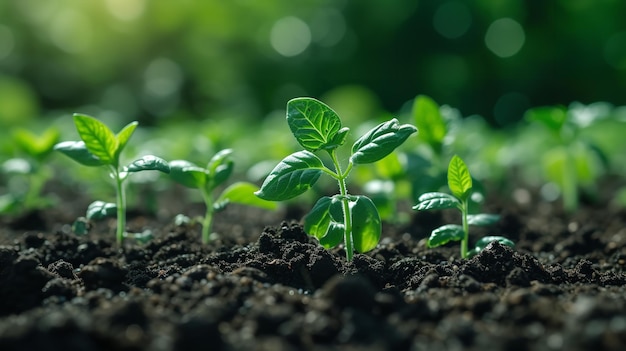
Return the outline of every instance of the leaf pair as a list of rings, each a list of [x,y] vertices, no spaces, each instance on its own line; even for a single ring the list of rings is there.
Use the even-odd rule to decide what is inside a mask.
[[[341,196],[334,196],[332,197],[323,197],[319,199],[313,208],[304,219],[304,228],[307,233],[317,238],[322,246],[326,248],[331,248],[336,246],[344,240],[345,227],[344,222]],[[381,220],[374,204],[371,199],[365,196],[348,196],[350,210],[352,230],[352,240],[354,248],[357,252],[363,253],[371,250],[376,247],[380,239],[381,233]]]
[[[97,119],[86,115],[78,114],[73,114],[74,122],[82,141],[72,141],[62,142],[54,146],[54,149],[61,152],[76,161],[87,166],[97,166],[110,165],[118,169],[120,155],[137,127],[138,122],[132,122],[127,125],[116,135],[103,123]],[[157,170],[165,173],[169,173],[169,167],[166,161],[158,157],[149,155],[133,161],[130,165],[118,171],[128,173],[137,172],[147,170]]]

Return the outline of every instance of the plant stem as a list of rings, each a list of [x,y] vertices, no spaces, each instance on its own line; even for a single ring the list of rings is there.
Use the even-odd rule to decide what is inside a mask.
[[[469,204],[468,198],[462,201],[462,224],[464,235],[463,239],[461,243],[461,258],[467,258],[468,254],[469,226],[467,216],[468,216]]]
[[[119,169],[113,168],[112,174],[116,182],[117,206],[117,220],[116,241],[119,247],[121,246],[124,239],[125,228],[126,224],[126,215],[125,211],[126,207],[126,200],[123,185],[124,180],[120,174]]]
[[[213,216],[214,212],[213,205],[213,199],[211,193],[204,186],[201,190],[202,194],[206,207],[205,215],[203,219],[202,226],[202,240],[203,244],[207,244],[210,239],[210,230],[212,226]]]
[[[335,168],[335,171],[338,176],[337,180],[339,185],[342,202],[344,221],[344,238],[346,254],[346,259],[349,263],[353,257],[354,247],[352,235],[352,221],[347,190],[346,182],[345,180],[351,168],[352,164],[349,165],[345,173],[342,173],[341,168],[336,156],[335,150],[331,150],[329,153]]]

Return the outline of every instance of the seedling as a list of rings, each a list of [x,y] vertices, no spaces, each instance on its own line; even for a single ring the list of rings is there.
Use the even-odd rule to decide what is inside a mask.
[[[205,244],[209,242],[214,213],[223,209],[230,203],[237,203],[254,206],[267,209],[275,209],[277,204],[258,198],[253,193],[259,189],[256,185],[246,182],[238,182],[234,183],[222,191],[215,200],[213,193],[216,188],[221,185],[228,179],[232,172],[234,164],[230,157],[232,149],[226,149],[220,151],[212,157],[205,168],[200,167],[186,160],[176,160],[169,162],[170,168],[170,177],[177,182],[187,187],[200,190],[206,207],[205,217],[202,220],[202,240]]]
[[[116,196],[117,200],[115,204],[97,201],[90,205],[87,212],[87,219],[97,219],[111,215],[116,212],[117,218],[116,240],[119,246],[123,241],[125,235],[126,215],[126,203],[124,183],[132,173],[149,170],[155,170],[165,173],[170,173],[170,167],[166,161],[156,156],[147,155],[137,159],[124,167],[120,166],[120,155],[138,125],[136,121],[132,122],[124,127],[118,134],[114,134],[105,124],[90,116],[79,114],[73,114],[74,122],[80,137],[83,141],[68,141],[57,144],[54,148],[81,164],[92,167],[99,166],[105,166],[110,170],[110,176],[115,180]]]
[[[25,180],[23,186],[8,186],[10,193],[0,196],[0,213],[7,213],[15,210],[19,211],[46,207],[52,203],[51,199],[45,197],[41,194],[45,183],[49,180],[52,175],[52,171],[47,164],[47,160],[51,153],[60,136],[58,130],[53,127],[44,131],[41,135],[37,135],[25,129],[17,129],[12,133],[12,137],[15,147],[25,156],[9,159],[3,163],[1,169],[3,173],[16,175]]]
[[[467,258],[478,253],[492,241],[498,241],[502,244],[513,247],[514,243],[509,239],[499,236],[489,236],[482,239],[477,242],[476,246],[472,251],[468,251],[469,225],[484,226],[494,224],[499,220],[499,216],[492,214],[480,214],[468,215],[469,201],[472,191],[472,179],[469,171],[466,165],[460,157],[456,155],[451,160],[448,167],[448,185],[453,195],[445,193],[437,192],[433,192],[422,194],[418,199],[418,204],[412,208],[417,211],[456,208],[461,212],[462,220],[462,225],[452,224],[444,225],[432,231],[427,243],[428,247],[435,247],[446,244],[450,241],[461,241],[461,258]]]
[[[288,200],[304,193],[316,183],[323,172],[337,181],[339,188],[339,194],[329,197],[325,196],[319,199],[312,209],[304,218],[304,228],[307,233],[317,238],[323,247],[332,248],[344,241],[347,261],[352,261],[354,249],[361,253],[371,250],[378,244],[381,233],[381,220],[377,209],[371,199],[365,196],[348,194],[346,180],[355,165],[377,162],[392,152],[417,130],[413,125],[400,125],[395,118],[378,125],[359,138],[353,145],[347,167],[342,171],[337,154],[337,149],[345,143],[349,131],[348,127],[342,127],[340,118],[330,107],[319,101],[312,98],[297,98],[287,102],[287,121],[293,135],[305,150],[296,152],[284,158],[269,174],[256,195],[265,200],[274,201]],[[326,151],[333,166],[328,168],[321,159],[313,153],[317,151]]]

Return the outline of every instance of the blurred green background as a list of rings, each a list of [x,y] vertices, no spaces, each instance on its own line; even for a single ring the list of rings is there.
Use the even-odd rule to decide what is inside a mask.
[[[275,0],[271,1],[221,0],[5,0],[0,3],[0,123],[4,126],[26,125],[30,120],[92,110],[118,116],[122,121],[139,120],[142,125],[160,125],[162,121],[197,120],[235,118],[239,121],[257,121],[284,107],[289,97],[314,95],[365,120],[384,111],[399,112],[418,94],[429,95],[440,103],[456,107],[465,115],[479,114],[495,126],[509,125],[521,119],[525,110],[535,106],[603,101],[616,105],[626,104],[626,1],[618,0],[495,1],[491,0],[460,1],[410,0],[377,1],[369,0]]]

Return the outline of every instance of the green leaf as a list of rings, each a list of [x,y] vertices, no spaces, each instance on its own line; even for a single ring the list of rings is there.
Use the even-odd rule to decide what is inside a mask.
[[[24,152],[30,156],[39,160],[41,160],[49,154],[53,150],[54,146],[58,141],[60,137],[59,131],[55,128],[49,128],[43,132],[39,137],[28,130],[24,129],[18,129],[13,132],[13,139],[18,147]]]
[[[419,138],[428,144],[437,153],[441,152],[442,146],[447,130],[446,124],[440,112],[439,107],[434,100],[427,96],[419,95],[414,102],[412,112],[415,122],[416,127],[419,129]]]
[[[231,148],[222,150],[212,157],[207,166],[210,177],[212,177],[211,190],[221,184],[229,178],[234,168],[234,162],[229,158],[232,152]]]
[[[324,166],[321,160],[315,155],[308,151],[299,151],[288,156],[281,161],[270,173],[262,185],[260,190],[254,193],[260,198],[271,201],[280,201],[289,199],[297,196],[307,191],[318,179],[322,172]]]
[[[106,164],[97,157],[88,151],[87,147],[83,141],[66,141],[55,145],[54,150],[61,152],[75,161],[82,164],[86,166],[101,166]]]
[[[395,118],[380,124],[369,131],[361,137],[353,144],[351,160],[357,164],[373,163],[383,158],[392,152],[406,140],[409,136],[418,130],[410,124],[400,125]]]
[[[275,202],[267,201],[258,197],[254,194],[259,188],[254,184],[246,182],[236,182],[227,187],[220,195],[216,202],[217,206],[222,206],[228,203],[235,203],[252,206],[265,209],[272,210],[276,209],[277,206]]]
[[[435,247],[443,245],[451,241],[459,241],[463,240],[464,236],[464,232],[462,226],[453,224],[449,224],[440,227],[432,231],[427,243],[427,247]]]
[[[169,177],[175,181],[187,187],[192,188],[200,189],[206,184],[208,176],[206,170],[186,160],[174,160],[169,162],[170,170]]]
[[[362,253],[372,250],[379,242],[382,230],[381,220],[378,213],[377,209],[372,200],[365,196],[356,196],[356,201],[350,201],[350,207],[352,222],[352,235],[355,251]]]
[[[453,196],[449,194],[437,192],[432,192],[420,195],[418,199],[418,203],[412,209],[419,211],[439,209],[460,208],[461,204],[459,200]]]
[[[116,135],[117,147],[115,154],[116,161],[119,161],[119,156],[137,127],[138,123],[137,121],[134,121],[125,126],[120,132]]]
[[[475,244],[475,248],[468,253],[468,257],[472,257],[479,253],[487,247],[490,243],[497,240],[500,244],[514,248],[515,245],[514,242],[507,238],[500,236],[487,236],[482,238]]]
[[[146,155],[134,161],[124,168],[124,171],[131,173],[150,170],[154,170],[159,171],[165,173],[170,173],[170,167],[168,162],[156,156],[150,155]]]
[[[458,155],[454,155],[449,163],[448,172],[448,185],[453,195],[462,201],[465,201],[469,197],[472,186],[472,178],[466,165]]]
[[[329,228],[330,223],[332,220],[330,213],[330,209],[333,199],[333,198],[325,196],[319,199],[308,214],[304,218],[304,229],[307,234],[316,237],[319,241],[326,235]]]
[[[116,137],[110,129],[105,124],[94,118],[86,115],[74,114],[74,121],[78,132],[81,138],[84,141],[88,151],[97,157],[105,164],[115,165],[116,160],[116,152],[118,147]]]
[[[319,239],[320,245],[327,249],[329,249],[338,246],[344,239],[345,228],[344,224],[332,221],[331,221],[327,230],[326,235]]]
[[[291,131],[297,140],[306,150],[311,151],[336,148],[339,141],[345,140],[345,135],[348,131],[342,131],[341,135],[337,140],[335,137],[341,129],[341,122],[339,116],[330,107],[318,100],[311,98],[297,98],[290,100],[287,104],[287,121]]]
[[[87,209],[86,216],[88,219],[92,219],[97,220],[109,217],[112,217],[116,215],[117,207],[115,203],[108,203],[101,201],[95,201],[89,205]]]
[[[233,151],[232,149],[223,149],[216,153],[209,161],[206,168],[209,172],[210,173],[215,173],[216,170],[219,166],[224,164],[229,158]]]
[[[498,222],[500,218],[500,216],[499,215],[491,214],[475,214],[473,215],[469,215],[467,216],[468,224],[470,225],[481,226],[485,226],[494,224]]]

